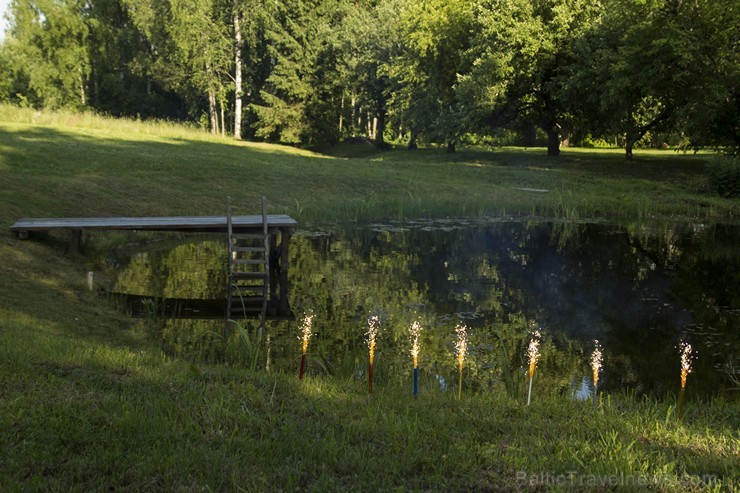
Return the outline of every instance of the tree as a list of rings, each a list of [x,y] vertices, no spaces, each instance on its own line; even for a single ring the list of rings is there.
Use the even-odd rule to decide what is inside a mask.
[[[85,17],[85,4],[76,0],[14,0],[11,6],[12,18],[10,32],[11,42],[6,46],[12,53],[7,55],[6,60],[13,60],[16,81],[24,81],[27,85],[21,98],[28,104],[50,108],[70,107],[77,108],[84,107],[88,102],[87,81],[91,67],[88,49],[88,39],[89,29]]]
[[[473,4],[464,0],[425,0],[420,2],[404,1],[400,10],[401,36],[404,41],[401,51],[386,65],[393,82],[392,94],[390,100],[394,113],[411,129],[412,135],[410,145],[414,145],[415,136],[419,135],[430,141],[447,143],[449,151],[454,151],[456,141],[466,128],[468,109],[459,98],[455,89],[459,74],[469,70],[466,55],[472,23]]]
[[[390,88],[390,81],[386,66],[399,49],[398,13],[405,0],[385,0],[380,2],[358,2],[348,5],[341,27],[333,41],[337,47],[338,53],[339,84],[341,88],[341,98],[340,105],[344,110],[340,117],[342,122],[340,132],[345,128],[344,119],[350,120],[347,126],[353,136],[358,132],[359,122],[364,116],[368,137],[374,139],[377,147],[384,147]]]
[[[337,100],[336,49],[329,41],[331,32],[339,23],[343,15],[342,0],[290,0],[272,5],[270,24],[267,33],[272,64],[270,74],[260,92],[260,102],[250,105],[258,118],[256,136],[287,144],[309,144],[334,141],[337,136],[336,123],[340,110],[333,102]]]
[[[219,104],[223,115],[226,94],[225,81],[229,75],[233,53],[229,40],[229,25],[222,16],[224,11],[218,0],[122,0],[126,5],[134,23],[150,44],[152,57],[151,64],[152,76],[167,88],[171,89],[190,99],[206,98],[211,133],[218,133],[223,124],[219,125],[218,110]]]
[[[532,123],[541,127],[548,134],[548,155],[558,156],[561,136],[568,122],[567,110],[558,98],[559,90],[557,75],[569,58],[572,40],[591,25],[599,14],[599,4],[585,0],[488,0],[480,4],[476,16],[476,36],[471,50],[472,70],[462,78],[459,88],[460,96],[476,110],[474,116],[481,124],[490,127],[509,124],[515,121]]]
[[[736,27],[726,27],[724,23],[738,18],[729,3],[712,1],[652,0],[637,3],[626,0],[609,0],[599,23],[576,42],[573,63],[564,74],[562,84],[564,98],[576,114],[598,131],[621,134],[627,159],[632,159],[634,147],[648,132],[662,130],[677,131],[691,128],[695,138],[707,133],[696,123],[714,121],[714,132],[718,131],[718,122],[734,113],[734,129],[737,134],[737,90],[738,58],[731,33]]]
[[[261,0],[233,0],[232,8],[234,63],[234,128],[233,135],[235,139],[241,139],[243,134],[242,122],[243,118],[244,98],[250,96],[258,91],[252,89],[265,57],[264,49],[260,49],[260,45],[264,42],[264,29],[266,21],[266,10],[264,4]],[[260,86],[265,80],[256,83]]]

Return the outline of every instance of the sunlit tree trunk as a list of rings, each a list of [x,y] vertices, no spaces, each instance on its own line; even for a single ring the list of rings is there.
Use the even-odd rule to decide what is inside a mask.
[[[357,127],[355,122],[357,121],[356,118],[356,97],[354,93],[353,92],[351,99],[351,117],[350,122],[352,129],[352,137],[356,137],[356,129]]]
[[[219,130],[218,116],[217,111],[216,104],[216,97],[215,92],[212,87],[209,87],[208,94],[209,108],[209,112],[210,130],[213,135],[218,134]]]
[[[340,109],[338,127],[338,131],[340,136],[342,135],[343,129],[344,104],[345,99],[344,98],[344,94],[342,94],[340,102]]]
[[[216,94],[213,83],[213,72],[211,68],[210,63],[206,60],[206,70],[208,85],[208,96],[209,114],[210,130],[211,134],[217,135],[219,131],[219,127],[217,105]]]
[[[376,110],[377,114],[375,122],[374,137],[375,143],[378,148],[381,148],[385,146],[384,135],[386,123],[386,114],[385,101],[382,96],[378,98]]]
[[[241,52],[243,43],[239,14],[235,7],[233,16],[235,48],[234,49],[235,76],[234,81],[235,86],[234,125],[234,131],[233,135],[235,139],[240,140],[241,138],[242,110],[242,100],[243,96],[242,85],[242,56]]]
[[[81,68],[79,69],[80,75],[80,91],[81,105],[84,107],[86,104],[85,82],[85,78],[83,69]]]
[[[416,141],[416,136],[414,131],[410,129],[409,134],[409,140],[407,145],[407,149],[410,150],[415,150],[419,147]]]

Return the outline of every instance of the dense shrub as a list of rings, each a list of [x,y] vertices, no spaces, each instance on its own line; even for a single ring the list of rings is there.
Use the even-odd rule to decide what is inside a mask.
[[[713,159],[708,166],[708,172],[710,183],[714,191],[723,197],[734,198],[740,197],[740,158],[729,156],[723,156]]]

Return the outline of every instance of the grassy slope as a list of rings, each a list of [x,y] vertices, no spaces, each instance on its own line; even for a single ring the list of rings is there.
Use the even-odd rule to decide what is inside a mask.
[[[712,402],[705,408],[690,408],[683,424],[676,424],[670,403],[641,402],[621,398],[595,414],[588,406],[561,400],[536,401],[532,410],[497,396],[469,397],[460,402],[443,395],[425,395],[416,403],[393,389],[381,389],[368,399],[361,384],[311,378],[300,385],[292,375],[257,374],[168,358],[128,320],[84,291],[85,259],[67,258],[61,241],[18,242],[6,229],[0,230],[0,483],[7,489],[151,490],[282,489],[451,489],[527,487],[516,472],[563,474],[575,470],[584,490],[591,490],[589,474],[637,473],[664,479],[659,489],[680,490],[693,475],[714,474],[730,489],[738,477],[732,466],[739,448],[737,403]],[[478,214],[512,211],[581,216],[601,211],[613,214],[710,214],[737,217],[738,204],[693,193],[703,186],[702,159],[656,153],[630,166],[611,153],[570,153],[554,163],[535,152],[462,153],[453,157],[430,150],[413,155],[395,151],[360,160],[333,159],[274,146],[232,143],[162,124],[156,126],[71,115],[40,115],[0,107],[0,223],[8,225],[22,216],[117,215],[221,213],[227,192],[241,204],[255,204],[259,194],[266,193],[275,212],[287,212],[302,219],[355,218],[387,219],[401,215]],[[631,198],[636,190],[658,192],[660,200]],[[514,187],[549,188],[551,194],[518,193]],[[634,210],[619,205],[634,202]]]

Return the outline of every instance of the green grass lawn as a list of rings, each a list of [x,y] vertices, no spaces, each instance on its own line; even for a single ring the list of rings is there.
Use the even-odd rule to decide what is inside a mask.
[[[529,408],[500,392],[456,397],[425,389],[417,401],[404,389],[380,387],[369,397],[364,383],[310,375],[301,383],[294,375],[260,372],[167,357],[143,328],[85,289],[89,258],[67,256],[62,235],[21,243],[6,229],[19,217],[222,214],[227,193],[244,213],[256,211],[260,195],[268,196],[270,212],[290,214],[301,221],[364,220],[443,216],[526,215],[567,218],[711,220],[736,221],[740,204],[708,194],[704,169],[706,157],[642,150],[633,164],[624,162],[621,150],[587,151],[568,149],[557,159],[548,159],[541,149],[464,150],[452,156],[438,150],[372,152],[353,160],[266,144],[237,143],[173,125],[111,120],[90,115],[50,114],[0,107],[0,265],[0,484],[4,490],[143,491],[302,491],[469,490],[611,491],[615,489],[665,491],[731,491],[737,488],[740,410],[737,399],[690,403],[683,421],[677,421],[674,400],[644,400],[628,395],[605,396],[600,409],[555,396],[536,398]],[[330,152],[352,156],[352,150],[338,148]],[[519,188],[548,189],[546,193],[526,192]]]

